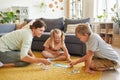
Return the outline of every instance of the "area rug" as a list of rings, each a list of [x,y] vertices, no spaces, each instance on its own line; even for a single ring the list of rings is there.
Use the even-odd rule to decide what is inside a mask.
[[[35,63],[25,67],[9,68],[0,68],[0,80],[100,80],[101,74],[101,72],[99,71],[94,74],[85,73],[84,70],[84,63],[80,63],[80,64],[74,66],[74,68],[68,68],[64,66],[66,65],[67,67],[68,63],[67,65],[66,61],[55,61],[57,62],[52,62],[52,64],[48,66],[47,67],[47,69],[43,69],[43,68],[47,66],[44,65],[42,64],[38,64],[36,63],[35,65]],[[39,52],[34,52],[35,56],[38,57],[42,57]],[[73,59],[71,60],[75,60],[79,58],[80,57],[72,57],[74,56],[70,57]],[[57,64],[62,64],[63,67],[59,66],[55,66],[56,64],[59,65]],[[76,70],[78,71],[75,71]]]

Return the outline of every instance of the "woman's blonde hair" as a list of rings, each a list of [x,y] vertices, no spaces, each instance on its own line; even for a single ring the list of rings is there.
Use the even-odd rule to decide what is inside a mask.
[[[78,34],[85,35],[86,34],[91,35],[93,33],[89,23],[83,23],[85,24],[81,23],[83,24],[78,24],[75,30],[75,31],[76,36]]]
[[[54,34],[58,34],[61,38],[61,45],[63,45],[65,37],[64,32],[60,30],[55,28],[56,29],[52,29],[50,33],[50,39],[52,48],[56,47],[54,45]]]

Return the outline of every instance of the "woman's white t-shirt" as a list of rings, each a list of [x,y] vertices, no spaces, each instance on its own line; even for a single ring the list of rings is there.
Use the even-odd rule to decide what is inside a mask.
[[[0,38],[0,51],[3,52],[15,50],[20,50],[20,57],[22,58],[26,56],[27,54],[28,56],[28,52],[31,48],[32,38],[33,40],[32,30],[29,28],[25,28],[11,32],[7,34],[6,34]]]

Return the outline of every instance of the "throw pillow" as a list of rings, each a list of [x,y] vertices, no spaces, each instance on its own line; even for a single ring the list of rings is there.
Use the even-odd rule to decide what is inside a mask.
[[[29,22],[29,23],[22,27],[23,28],[29,28],[31,24],[32,25],[35,21],[35,19],[34,19]]]
[[[9,32],[11,32],[15,30],[16,26],[16,24],[0,24],[0,36],[1,36]]]
[[[66,33],[69,33],[74,34],[75,32],[75,28],[76,28],[78,24],[68,24],[67,27]]]
[[[27,23],[25,20],[24,22],[20,24],[16,24],[16,30],[20,29],[26,25]]]
[[[24,21],[28,23],[34,19],[32,19],[24,19]],[[37,19],[34,20],[41,20],[41,18],[37,18]]]
[[[57,28],[61,30],[63,30],[64,27],[63,22],[64,22],[63,17],[59,18],[56,18],[52,19],[42,18],[42,20],[46,23],[47,27],[48,28],[44,31],[46,32],[50,32],[51,30],[52,29]]]
[[[90,23],[90,18],[82,19],[67,19],[66,17],[65,21],[64,30],[65,33],[66,31],[68,23],[69,24],[75,24],[82,23],[86,23],[86,22]]]

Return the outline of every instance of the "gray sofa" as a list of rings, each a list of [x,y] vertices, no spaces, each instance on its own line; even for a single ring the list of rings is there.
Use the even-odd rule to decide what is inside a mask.
[[[38,51],[42,51],[44,49],[43,45],[46,40],[50,35],[51,28],[52,29],[57,28],[62,30],[62,31],[66,32],[67,26],[69,24],[74,24],[83,23],[90,22],[90,18],[82,19],[66,19],[62,18],[50,19],[44,18],[40,18],[37,20],[42,20],[46,23],[47,27],[47,28],[41,38],[34,37],[31,48],[33,49],[31,50]],[[86,47],[84,43],[79,40],[79,39],[75,37],[75,34],[65,34],[65,43],[69,52],[71,55],[84,56],[86,52]],[[26,19],[24,20],[28,22],[32,20],[33,19]]]
[[[43,18],[39,18],[39,20],[42,20],[46,23],[47,27],[47,28],[44,33],[40,38],[34,37],[33,40],[31,48],[33,51],[42,51],[44,49],[43,45],[46,40],[50,35],[50,33],[51,29],[58,28],[65,32],[66,32],[66,29],[68,24],[72,24],[83,23],[90,22],[90,18],[84,19],[75,19],[77,20],[71,19],[66,19],[62,18],[52,19]],[[79,39],[75,37],[75,34],[65,34],[65,43],[67,47],[69,52],[71,55],[84,56],[86,52],[86,47],[84,43],[79,40]],[[0,35],[3,35],[16,29],[16,25],[14,24],[0,24]],[[27,23],[33,19],[25,19],[25,20]]]

